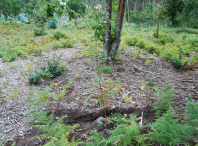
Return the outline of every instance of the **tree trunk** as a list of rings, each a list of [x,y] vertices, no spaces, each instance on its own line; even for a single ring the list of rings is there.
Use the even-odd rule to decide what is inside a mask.
[[[159,29],[160,21],[161,13],[162,13],[165,2],[165,0],[164,0],[162,6],[161,10],[159,14],[157,26],[157,32],[156,36],[158,39],[159,33]]]
[[[125,9],[125,1],[127,0],[119,0],[118,16],[116,28],[116,32],[117,36],[114,40],[114,41],[112,45],[112,58],[114,58],[117,53],[117,51],[119,47],[121,39],[121,33],[123,22],[124,13]]]
[[[128,12],[128,24],[129,22],[129,12],[130,14],[129,7],[129,1],[127,0]]]
[[[144,13],[144,6],[145,8],[144,4],[144,0],[142,3],[142,8]]]
[[[104,44],[103,49],[105,53],[106,57],[105,55],[106,59],[105,57],[106,61],[107,61],[109,54],[111,50],[111,40],[110,42],[111,36],[111,23],[110,23],[112,15],[112,0],[106,0],[106,17],[107,21],[110,21],[108,22],[107,22],[105,27],[106,27],[105,33],[104,36]]]

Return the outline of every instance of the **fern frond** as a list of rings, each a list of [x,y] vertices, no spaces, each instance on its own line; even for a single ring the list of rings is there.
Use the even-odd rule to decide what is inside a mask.
[[[93,140],[96,142],[100,142],[99,141],[103,140],[103,138],[100,134],[93,130],[91,130],[92,134],[92,136],[88,138],[87,142],[88,141]]]

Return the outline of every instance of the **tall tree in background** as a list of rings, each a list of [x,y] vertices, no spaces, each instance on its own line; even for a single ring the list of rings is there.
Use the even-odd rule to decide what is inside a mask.
[[[25,0],[24,10],[25,12],[26,13],[31,16],[32,15],[34,10],[37,10],[45,4],[46,0]]]
[[[23,8],[24,3],[22,2],[20,1],[22,0],[0,0],[0,8],[3,12],[3,14],[7,20],[8,17],[12,17],[11,18],[18,15],[20,13],[22,6]]]
[[[166,10],[167,10],[166,12],[168,16],[170,21],[171,21],[172,25],[173,26],[175,27],[179,25],[179,21],[177,19],[177,13],[181,13],[183,11],[184,5],[183,1],[181,0],[166,0]]]
[[[160,11],[159,14],[157,22],[157,31],[156,36],[158,39],[159,33],[160,20],[161,16],[164,6],[166,0],[164,0]]]
[[[68,14],[70,19],[75,19],[75,24],[77,27],[77,21],[76,21],[78,17],[83,16],[85,13],[86,7],[82,2],[81,0],[68,0],[67,3],[67,10],[66,10]]]

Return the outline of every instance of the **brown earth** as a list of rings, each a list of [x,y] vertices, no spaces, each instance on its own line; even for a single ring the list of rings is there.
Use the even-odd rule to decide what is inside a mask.
[[[37,129],[32,129],[33,123],[24,120],[29,116],[25,114],[30,110],[31,103],[26,102],[28,91],[34,88],[44,88],[53,82],[55,86],[49,90],[56,94],[60,93],[63,85],[67,84],[69,79],[73,79],[72,89],[67,90],[67,95],[64,99],[57,101],[50,99],[43,105],[43,108],[47,108],[49,113],[53,111],[55,112],[55,117],[60,117],[67,113],[67,117],[64,122],[66,124],[75,124],[79,122],[80,126],[72,135],[79,139],[86,140],[86,135],[88,138],[90,129],[97,129],[104,137],[106,133],[103,132],[104,127],[97,127],[94,121],[101,116],[105,116],[102,107],[98,107],[93,103],[89,103],[85,106],[83,103],[86,97],[93,94],[92,88],[98,85],[90,81],[98,75],[94,70],[96,63],[95,61],[85,57],[81,57],[80,49],[69,48],[67,49],[51,50],[42,54],[41,56],[34,56],[34,64],[39,64],[44,58],[51,58],[54,53],[58,55],[62,54],[62,58],[61,60],[69,69],[69,71],[65,71],[61,76],[47,80],[41,80],[37,85],[29,84],[27,77],[22,77],[21,72],[27,69],[27,65],[31,63],[30,59],[25,59],[9,63],[0,61],[0,68],[6,72],[1,75],[0,85],[3,85],[2,89],[3,93],[0,97],[0,133],[5,134],[0,137],[0,139],[13,139],[13,141],[7,142],[6,145],[10,145],[16,140],[16,146],[31,146],[42,145],[47,142],[38,139],[27,141],[33,136],[40,134]],[[118,79],[123,85],[121,91],[126,93],[132,98],[130,103],[126,103],[124,97],[119,93],[110,99],[115,103],[110,103],[107,109],[107,115],[110,115],[111,113],[134,114],[140,117],[143,111],[143,125],[153,122],[155,117],[155,112],[151,111],[156,98],[150,87],[157,86],[163,87],[163,83],[174,85],[175,90],[174,92],[172,106],[176,114],[183,115],[185,110],[186,97],[191,96],[197,104],[198,100],[198,66],[196,66],[191,70],[185,71],[176,69],[170,64],[150,54],[142,55],[135,59],[130,56],[135,52],[134,48],[128,48],[115,64],[108,64],[113,70],[113,74],[106,74],[102,75],[102,84],[111,79],[115,81]],[[9,99],[7,94],[20,87],[22,88],[17,99]],[[146,82],[145,78],[147,77],[155,79],[153,83],[144,87],[140,84],[140,81]],[[145,65],[145,61],[149,59],[152,61],[149,65]],[[108,128],[113,128],[110,124]]]

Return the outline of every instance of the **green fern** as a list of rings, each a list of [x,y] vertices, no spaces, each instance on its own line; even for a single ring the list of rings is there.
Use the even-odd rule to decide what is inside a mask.
[[[36,125],[32,127],[34,127],[44,132],[44,133],[38,136],[32,137],[31,139],[39,138],[46,139],[50,139],[51,141],[44,145],[47,146],[55,145],[62,146],[64,145],[69,146],[74,146],[78,144],[78,142],[75,142],[73,138],[72,142],[69,142],[68,139],[69,138],[71,133],[75,130],[75,128],[79,126],[79,125],[75,124],[77,125],[71,126],[63,124],[63,121],[66,116],[66,115],[63,116],[56,121],[54,121],[54,113],[53,113],[46,117],[46,119],[42,119],[38,122],[36,122],[43,125]]]
[[[26,120],[31,121],[37,123],[46,123],[47,113],[47,112],[42,109],[37,105],[33,105],[35,106],[32,106],[31,112],[30,110],[28,113],[25,114],[29,115],[29,118],[26,118]]]
[[[14,92],[11,93],[7,93],[11,96],[7,97],[13,99],[16,98],[17,100],[18,94],[21,90],[23,88],[21,87],[18,88],[12,91]]]
[[[164,84],[164,88],[158,87],[160,88],[156,88],[155,86],[154,90],[156,93],[157,98],[158,96],[156,103],[153,104],[153,108],[154,106],[153,110],[156,110],[156,115],[159,116],[164,112],[168,110],[170,105],[172,101],[172,97],[171,99],[174,89],[174,87],[172,85]]]
[[[187,101],[186,107],[187,109],[185,115],[186,113],[187,122],[186,122],[189,126],[193,127],[195,135],[196,134],[198,134],[198,127],[197,129],[198,125],[198,104],[193,102],[192,98],[189,96],[188,99],[188,103]]]
[[[191,127],[185,124],[178,124],[179,119],[176,119],[176,117],[173,113],[172,107],[170,105],[167,113],[166,113],[161,117],[155,121],[155,123],[151,125],[151,127],[153,130],[153,132],[150,132],[151,138],[152,136],[152,141],[153,141],[158,144],[171,145],[176,145],[179,143],[186,143],[192,139],[193,137],[193,131]]]
[[[88,142],[83,143],[83,145],[90,146],[88,145],[104,146],[121,145],[125,146],[130,145],[130,146],[137,145],[138,141],[136,140],[139,140],[137,136],[139,134],[140,130],[139,124],[138,126],[135,121],[136,117],[137,116],[130,115],[130,119],[127,120],[126,118],[118,114],[115,114],[110,118],[113,119],[114,123],[117,122],[118,122],[117,127],[113,130],[106,130],[107,132],[111,134],[111,136],[107,139],[103,138],[100,134],[94,131],[92,131],[92,135],[93,134],[89,139],[88,137]],[[119,116],[117,120],[115,117],[117,115]],[[145,142],[140,142],[143,143]],[[90,142],[91,141],[93,142]]]

